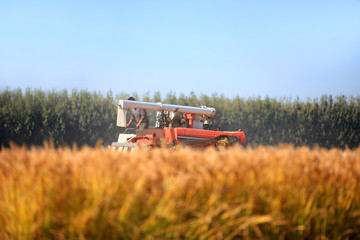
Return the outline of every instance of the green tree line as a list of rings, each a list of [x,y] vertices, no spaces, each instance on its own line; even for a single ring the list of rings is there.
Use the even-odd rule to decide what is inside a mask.
[[[359,146],[360,140],[360,97],[353,97],[324,95],[317,99],[310,99],[303,101],[287,98],[279,99],[267,97],[263,99],[259,97],[245,98],[238,97],[228,98],[222,95],[197,95],[193,93],[178,95],[170,91],[164,98],[159,92],[147,93],[140,97],[136,92],[131,95],[139,100],[183,105],[198,106],[204,105],[215,107],[217,114],[213,122],[213,128],[236,131],[241,128],[246,134],[246,145],[276,145],[280,143],[291,143],[297,146],[301,145],[327,147],[353,148]],[[5,89],[0,91],[0,146],[8,147],[10,142],[20,145],[42,145],[44,141],[52,139],[56,146],[71,145],[75,143],[80,146],[85,145],[94,146],[100,138],[105,146],[116,140],[118,136],[124,129],[116,126],[117,103],[119,99],[126,99],[130,94],[121,93],[114,96],[111,91],[104,95],[99,92],[90,92],[86,90],[58,91],[46,91],[38,89],[15,90]],[[150,125],[154,125],[155,113],[149,110]]]

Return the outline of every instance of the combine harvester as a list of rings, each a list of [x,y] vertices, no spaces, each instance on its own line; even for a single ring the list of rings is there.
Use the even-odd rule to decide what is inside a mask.
[[[121,133],[118,138],[118,141],[111,144],[112,148],[118,148],[123,151],[132,151],[136,148],[141,148],[146,147],[150,148],[161,147],[173,147],[177,145],[185,145],[194,147],[219,146],[223,146],[227,147],[237,142],[245,143],[245,134],[240,129],[237,131],[226,131],[210,130],[211,122],[217,113],[214,108],[204,106],[198,107],[185,106],[168,104],[146,102],[126,100],[120,100],[118,104],[117,122],[117,126],[122,127],[126,127],[126,122],[127,110],[130,108],[153,110],[157,111],[155,128],[150,128],[140,131],[135,134],[131,134]]]

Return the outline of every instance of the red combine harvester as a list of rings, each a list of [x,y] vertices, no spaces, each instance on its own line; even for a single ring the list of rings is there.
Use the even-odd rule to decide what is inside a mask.
[[[111,147],[118,148],[123,151],[128,151],[137,148],[148,147],[152,148],[157,147],[172,147],[178,145],[186,145],[194,147],[217,146],[221,145],[226,147],[231,145],[236,142],[245,143],[245,134],[241,130],[235,131],[226,131],[210,130],[211,120],[215,117],[216,113],[214,108],[204,106],[198,107],[185,106],[168,104],[144,102],[127,100],[120,100],[118,104],[117,126],[122,127],[126,127],[126,120],[127,110],[130,108],[153,110],[157,111],[155,128],[149,128],[138,132],[134,134],[123,133],[119,135],[118,141],[112,143]]]

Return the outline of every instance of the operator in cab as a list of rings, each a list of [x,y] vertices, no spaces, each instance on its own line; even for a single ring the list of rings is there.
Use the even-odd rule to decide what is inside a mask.
[[[149,122],[146,110],[144,109],[133,108],[132,110],[131,108],[131,117],[129,122],[126,126],[128,128],[133,121],[135,119],[137,123],[136,125],[136,129],[137,127],[139,131],[141,131],[148,128],[149,124]],[[133,97],[129,97],[127,100],[135,101],[135,98]]]

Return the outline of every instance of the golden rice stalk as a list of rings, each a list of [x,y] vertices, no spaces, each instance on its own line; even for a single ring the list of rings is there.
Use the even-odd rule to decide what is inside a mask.
[[[349,150],[300,147],[296,148],[290,145],[282,145],[278,147],[234,148],[218,151],[211,148],[200,150],[191,149],[139,151],[132,154],[112,151],[102,148],[55,148],[49,144],[43,148],[27,148],[14,146],[0,151],[0,239],[268,239],[272,238],[305,239],[323,238],[334,239],[355,239],[360,237],[360,148]]]

